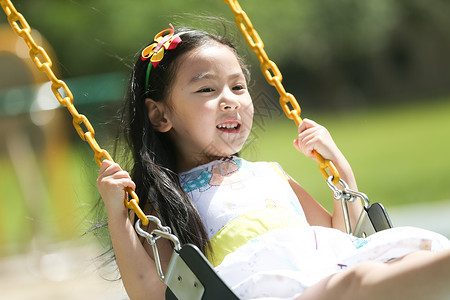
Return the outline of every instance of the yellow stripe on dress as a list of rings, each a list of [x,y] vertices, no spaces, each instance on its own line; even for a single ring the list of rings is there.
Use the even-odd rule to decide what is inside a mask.
[[[268,206],[266,208],[251,212],[234,219],[219,231],[216,235],[211,238],[210,243],[211,251],[206,251],[206,256],[214,267],[220,265],[226,256],[253,239],[270,231],[279,229],[297,227],[303,227],[308,226],[306,219],[291,208]]]
[[[278,176],[281,178],[289,185],[289,183],[288,179],[286,175],[279,165],[277,163],[273,162],[269,162],[269,164]]]

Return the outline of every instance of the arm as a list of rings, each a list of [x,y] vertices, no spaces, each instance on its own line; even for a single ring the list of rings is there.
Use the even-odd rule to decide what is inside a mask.
[[[350,165],[336,145],[327,129],[311,120],[304,119],[298,129],[298,139],[293,142],[296,149],[307,156],[316,160],[315,156],[313,152],[317,151],[323,158],[331,160],[334,164],[339,173],[341,178],[348,184],[350,189],[357,190],[356,180]],[[333,213],[331,216],[331,227],[345,231],[345,225],[341,203],[340,201],[335,201],[333,198]],[[348,203],[348,208],[350,220],[353,230],[355,226],[362,209],[362,205],[360,201],[355,201],[352,203]]]
[[[449,299],[450,291],[450,286],[448,283],[450,279],[450,248],[439,252],[423,251],[417,251],[395,260],[385,263],[369,261],[363,262],[342,272],[336,273],[322,280],[310,287],[299,297],[295,300],[314,300],[343,299],[347,300],[354,299],[384,299],[419,300],[423,299],[432,300],[438,300]]]
[[[115,255],[124,286],[131,299],[164,299],[164,295],[166,288],[165,284],[161,282],[157,274],[152,251],[150,246],[143,246],[137,234],[135,233],[133,225],[129,218],[125,207],[123,201],[125,195],[124,188],[130,188],[134,190],[135,186],[127,172],[122,170],[118,164],[105,160],[100,168],[99,176],[97,180],[97,186],[105,205],[108,217],[108,226]],[[172,252],[172,249],[168,241],[161,238],[158,242],[158,247],[163,268],[166,268]]]
[[[309,224],[313,226],[317,226],[332,227],[332,217],[330,213],[318,202],[299,184],[292,178],[288,174],[287,176],[288,181],[295,194],[296,194],[305,213],[306,218]]]

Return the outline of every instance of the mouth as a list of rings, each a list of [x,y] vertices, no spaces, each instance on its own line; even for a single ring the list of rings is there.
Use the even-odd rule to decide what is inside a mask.
[[[241,123],[239,121],[235,120],[231,121],[226,121],[221,123],[216,126],[216,128],[223,132],[230,133],[237,133],[239,132],[241,127]]]

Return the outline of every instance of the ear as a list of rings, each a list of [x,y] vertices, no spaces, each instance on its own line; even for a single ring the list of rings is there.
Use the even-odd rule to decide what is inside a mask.
[[[145,99],[145,103],[147,110],[149,119],[153,127],[156,131],[163,132],[167,132],[172,128],[172,124],[167,115],[167,108],[165,104],[161,102],[157,102],[149,98]]]

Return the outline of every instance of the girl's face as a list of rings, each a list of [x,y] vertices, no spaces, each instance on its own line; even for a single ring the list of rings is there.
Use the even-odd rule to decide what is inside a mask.
[[[180,157],[180,171],[184,171],[217,158],[231,155],[240,151],[251,130],[253,115],[253,104],[247,88],[246,80],[236,55],[230,48],[215,42],[213,42],[190,51],[181,57],[166,109],[166,116],[171,125],[170,133],[177,147]]]

